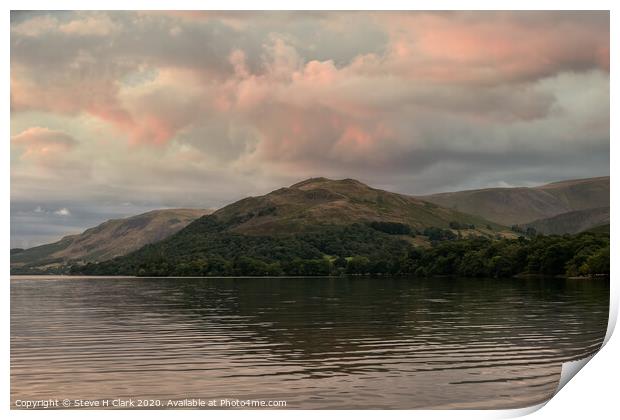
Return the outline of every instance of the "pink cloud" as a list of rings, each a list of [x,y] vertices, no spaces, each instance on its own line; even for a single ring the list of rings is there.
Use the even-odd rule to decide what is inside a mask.
[[[598,21],[588,21],[586,16],[578,13],[529,13],[525,12],[495,13],[473,13],[452,13],[380,14],[376,16],[385,24],[390,36],[389,52],[382,62],[370,61],[371,66],[380,64],[384,70],[388,68],[412,79],[446,83],[474,83],[491,84],[530,80],[550,76],[558,72],[569,70],[578,71],[590,68],[599,68],[608,72],[609,28],[597,26]]]
[[[121,47],[108,55],[120,62],[118,71],[97,71],[97,56],[90,65],[48,77],[20,62],[12,64],[11,101],[13,112],[33,109],[64,114],[88,114],[111,124],[133,144],[164,146],[189,127],[200,125],[205,118],[237,121],[255,127],[261,136],[256,153],[266,158],[311,156],[327,150],[339,157],[380,151],[380,144],[397,141],[414,124],[415,116],[430,111],[467,118],[468,122],[485,125],[543,118],[551,108],[555,99],[530,87],[539,80],[565,72],[609,69],[609,28],[596,26],[600,20],[581,19],[579,14],[473,13],[367,13],[388,36],[385,51],[361,54],[346,62],[332,58],[320,59],[303,57],[293,37],[274,31],[258,42],[261,51],[253,55],[236,44],[222,51],[205,49],[205,54],[230,66],[230,72],[216,77],[208,66],[183,67],[170,50],[150,63],[148,54],[137,51],[129,57]],[[162,28],[173,19],[175,34],[183,23],[199,24],[203,20],[231,19],[240,22],[253,15],[182,12],[147,15],[154,20],[163,16]],[[116,24],[102,16],[87,15],[63,25],[63,30],[79,36],[114,31]],[[156,78],[136,86],[127,86],[122,77],[137,68],[147,68],[159,73]],[[49,18],[15,26],[14,31],[32,37],[50,26]],[[329,26],[330,14],[321,19]]]
[[[31,127],[16,135],[11,138],[11,145],[16,148],[22,151],[21,157],[24,159],[40,159],[49,157],[67,152],[77,146],[78,142],[69,135],[61,131],[48,129],[43,127]]]
[[[86,114],[107,122],[127,137],[131,144],[137,145],[142,144],[165,145],[182,129],[191,124],[201,110],[212,106],[210,98],[202,89],[200,83],[195,76],[181,69],[161,70],[161,77],[136,88],[122,88],[120,83],[114,80],[103,78],[78,78],[72,79],[68,76],[43,86],[35,79],[27,77],[28,72],[14,71],[11,80],[11,107],[13,112],[37,110],[61,114]]]
[[[14,112],[29,110],[42,110],[62,114],[77,114],[82,112],[105,115],[111,113],[120,114],[122,111],[117,97],[118,89],[118,82],[110,77],[100,77],[96,74],[91,77],[85,77],[76,72],[69,74],[56,74],[48,81],[34,70],[26,68],[13,63],[11,74],[11,107]]]

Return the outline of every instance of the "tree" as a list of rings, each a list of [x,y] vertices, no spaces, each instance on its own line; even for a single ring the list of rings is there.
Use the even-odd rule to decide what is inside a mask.
[[[370,264],[370,259],[364,256],[353,256],[348,261],[346,272],[350,274],[365,274],[369,272]]]
[[[571,250],[567,243],[558,243],[552,245],[545,249],[542,255],[540,268],[543,273],[556,275],[565,273],[566,265],[572,256]]]
[[[586,262],[588,274],[610,274],[610,250],[609,246],[606,247],[601,249],[591,256]]]
[[[462,276],[469,277],[482,277],[488,275],[488,269],[486,265],[486,260],[484,256],[481,251],[470,251],[464,255],[458,267],[458,274]]]
[[[513,275],[512,266],[509,259],[500,255],[498,255],[491,258],[489,265],[489,274],[496,278],[503,277],[509,277]]]

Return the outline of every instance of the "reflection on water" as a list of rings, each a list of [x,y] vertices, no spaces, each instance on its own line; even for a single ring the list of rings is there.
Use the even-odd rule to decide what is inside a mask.
[[[185,398],[286,400],[289,408],[507,408],[528,406],[550,398],[558,383],[562,362],[586,357],[599,349],[605,335],[609,301],[609,280],[417,279],[385,278],[374,279],[278,278],[174,279],[11,279],[11,399],[107,399],[120,398],[181,399]]]

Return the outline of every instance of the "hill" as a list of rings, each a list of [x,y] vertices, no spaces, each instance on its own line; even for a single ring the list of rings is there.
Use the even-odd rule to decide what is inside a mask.
[[[54,243],[39,246],[24,250],[15,249],[11,251],[11,273],[28,273],[61,269],[65,265],[74,263],[103,261],[132,252],[148,244],[160,241],[179,231],[197,218],[211,212],[203,209],[168,209],[157,210],[126,218],[109,220],[80,234],[67,236]]]
[[[206,274],[230,273],[230,265],[239,263],[238,259],[245,259],[247,264],[265,264],[264,272],[269,273],[267,267],[277,265],[287,273],[307,274],[304,264],[324,265],[357,257],[378,260],[401,254],[415,244],[428,245],[434,241],[464,237],[515,237],[507,228],[479,217],[466,214],[412,197],[373,188],[353,179],[333,180],[322,178],[313,178],[262,196],[243,199],[193,222],[180,232],[161,242],[147,246],[126,256],[94,266],[75,267],[74,271],[95,274],[150,274],[157,275],[201,273]],[[308,271],[316,273],[316,267]]]
[[[610,219],[610,207],[601,207],[598,208],[579,210],[563,213],[549,218],[541,219],[529,223],[524,227],[533,227],[538,233],[547,234],[563,234],[568,233],[572,234],[590,230],[592,228],[607,224],[608,226]]]
[[[503,230],[502,226],[479,217],[439,206],[410,196],[390,192],[373,188],[353,179],[333,180],[325,178],[312,178],[293,185],[288,188],[282,188],[260,197],[248,197],[225,207],[213,213],[213,217],[229,231],[249,235],[265,235],[276,236],[315,230],[325,225],[340,226],[356,223],[380,222],[397,223],[419,230],[430,227],[449,228],[452,221],[462,225],[472,226],[475,231],[487,233],[491,230]]]
[[[532,188],[523,187],[511,188],[493,188],[443,193],[417,197],[419,198],[449,208],[467,213],[474,214],[503,225],[526,224],[541,219],[549,218],[564,213],[605,207],[609,207],[610,177],[593,178],[564,181],[552,183]]]

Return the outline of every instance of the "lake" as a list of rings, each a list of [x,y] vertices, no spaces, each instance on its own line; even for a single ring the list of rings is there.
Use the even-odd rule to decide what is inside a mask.
[[[609,280],[534,279],[284,278],[52,278],[12,277],[11,286],[11,405],[17,400],[64,399],[148,399],[261,400],[286,401],[286,408],[323,409],[402,408],[517,408],[536,404],[550,398],[558,385],[562,362],[588,357],[600,348],[606,332],[609,304]]]

